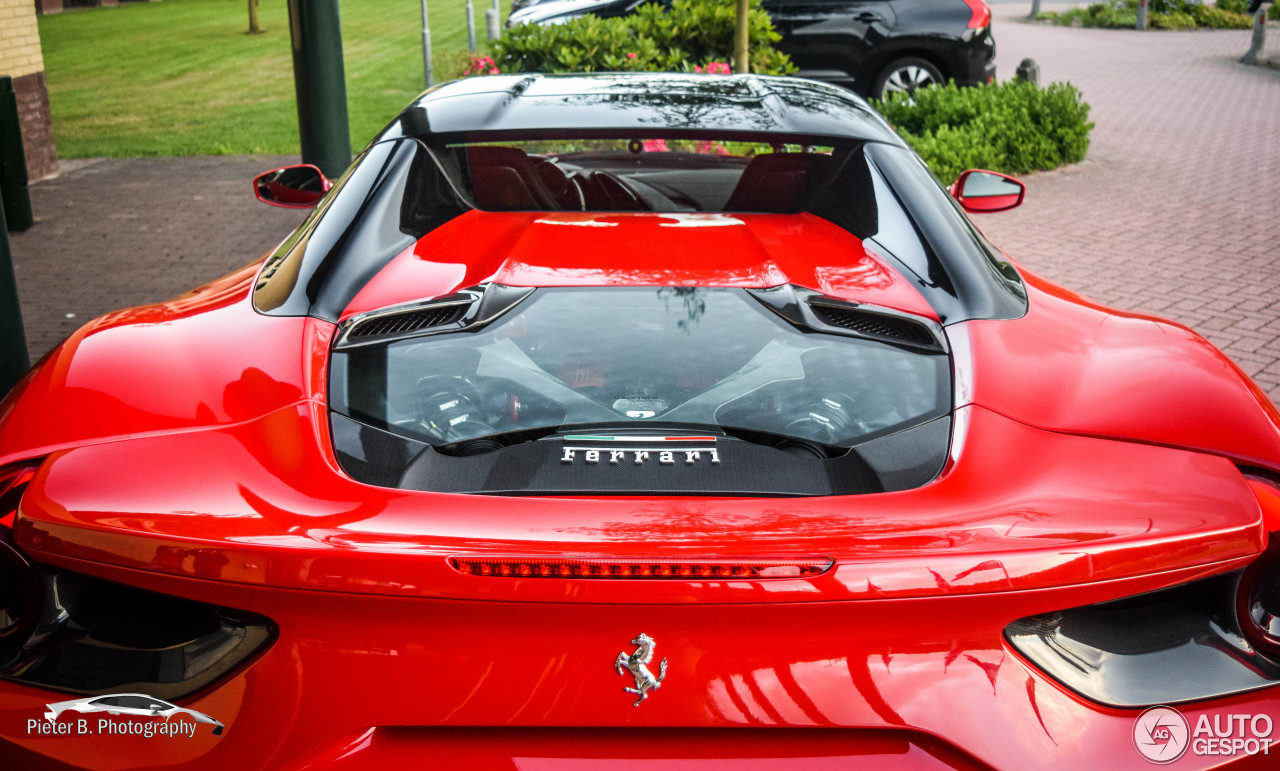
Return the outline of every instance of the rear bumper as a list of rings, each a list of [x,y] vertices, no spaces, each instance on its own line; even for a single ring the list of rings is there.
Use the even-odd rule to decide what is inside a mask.
[[[755,729],[496,729],[492,728],[436,729],[380,728],[366,732],[334,748],[329,757],[315,759],[317,764],[339,771],[380,771],[388,767],[409,767],[430,756],[433,766],[465,768],[517,768],[535,771],[562,771],[566,769],[646,769],[674,767],[696,771],[796,768],[842,771],[914,771],[926,769],[980,769],[984,767],[933,737],[908,731],[807,729],[803,730]]]
[[[586,768],[652,767],[656,762],[681,760],[680,766],[750,767],[795,760],[820,768],[1146,768],[1132,743],[1136,710],[1105,709],[1085,702],[1041,675],[1007,647],[1000,632],[1009,621],[1036,612],[1138,593],[1205,573],[1200,569],[1079,586],[946,597],[821,603],[657,606],[463,601],[284,590],[103,569],[103,577],[272,616],[281,629],[276,643],[245,671],[179,705],[208,714],[228,726],[223,736],[157,737],[32,734],[27,726],[63,695],[0,681],[0,757],[22,758],[21,768],[72,766],[103,769],[175,764],[192,767],[385,769],[455,759],[461,767]],[[632,675],[614,670],[615,656],[635,651],[629,641],[641,631],[656,639],[653,672],[664,658],[670,663],[664,681],[641,706],[633,708]],[[1179,707],[1193,727],[1200,715],[1265,714],[1280,727],[1280,700],[1272,688],[1213,702]],[[1186,753],[1178,768],[1214,768],[1229,758]],[[1246,767],[1260,756],[1237,758]]]

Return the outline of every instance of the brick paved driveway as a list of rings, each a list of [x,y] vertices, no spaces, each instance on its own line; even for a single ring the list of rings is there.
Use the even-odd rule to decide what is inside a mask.
[[[1021,209],[977,219],[993,240],[1030,268],[1106,304],[1173,317],[1203,333],[1235,359],[1276,400],[1280,400],[1280,182],[1280,72],[1243,67],[1234,61],[1248,47],[1248,32],[1138,32],[1056,28],[1013,21],[1030,7],[1029,2],[995,6],[1000,73],[1009,77],[1023,57],[1039,61],[1043,81],[1070,80],[1082,89],[1097,124],[1087,161],[1075,167],[1028,176],[1029,196]],[[300,219],[300,214],[257,204],[247,183],[255,172],[286,162],[286,158],[106,159],[31,188],[39,226],[11,237],[32,356],[37,358],[85,320],[118,307],[165,299],[255,259],[275,245]],[[1272,54],[1279,56],[1280,31],[1272,30]]]
[[[1014,21],[1031,3],[995,6],[998,64],[1001,77],[1010,76],[1025,56],[1040,64],[1042,83],[1067,79],[1081,89],[1096,125],[1086,161],[1076,166],[1027,176],[1028,196],[1022,207],[1011,212],[974,217],[995,242],[1032,270],[1106,304],[1161,315],[1191,326],[1229,354],[1277,402],[1280,394],[1280,71],[1246,67],[1236,61],[1249,46],[1249,31],[1146,32],[1063,28]],[[1280,59],[1280,30],[1271,28],[1269,53]]]
[[[188,158],[108,159],[67,164],[74,169],[30,188],[37,225],[23,233],[9,234],[30,354],[34,361],[89,319],[119,308],[166,300],[265,255],[301,221],[306,213],[267,206],[256,201],[249,183],[256,174],[298,159],[285,156]]]

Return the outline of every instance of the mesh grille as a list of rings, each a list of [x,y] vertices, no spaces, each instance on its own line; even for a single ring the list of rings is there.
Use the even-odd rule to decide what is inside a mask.
[[[813,310],[820,320],[829,325],[870,337],[904,342],[916,345],[937,348],[939,343],[925,326],[910,321],[874,313],[868,313],[856,310],[818,305],[811,305]]]
[[[401,334],[426,328],[447,325],[455,322],[463,316],[466,310],[467,305],[452,305],[423,308],[392,314],[378,316],[359,323],[349,334],[348,339],[355,340],[388,335]]]

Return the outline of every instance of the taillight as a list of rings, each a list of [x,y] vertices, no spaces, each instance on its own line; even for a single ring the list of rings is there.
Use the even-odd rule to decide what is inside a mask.
[[[141,691],[158,699],[179,700],[232,674],[266,650],[278,632],[274,622],[255,614],[150,591],[60,569],[39,566],[43,595],[38,623],[8,661],[0,662],[0,677],[34,687],[85,694],[95,694]]]
[[[12,542],[11,531],[22,493],[39,468],[37,463],[26,462],[0,468],[0,670],[12,658],[34,626],[40,614],[41,583],[38,570]]]
[[[1005,636],[1010,645],[1041,671],[1082,696],[1107,706],[1130,708],[1218,698],[1280,684],[1280,486],[1274,473],[1245,469],[1245,477],[1261,509],[1270,544],[1248,568],[1131,597],[1022,618],[1006,627]]]
[[[1245,476],[1262,509],[1264,524],[1270,532],[1268,549],[1243,573],[1237,592],[1237,615],[1243,634],[1255,649],[1267,655],[1280,657],[1280,525],[1280,486],[1269,479],[1252,475]]]
[[[13,542],[12,531],[22,494],[39,469],[39,462],[25,462],[0,468],[0,677],[35,687],[85,694],[113,693],[134,688],[160,699],[180,699],[230,674],[264,651],[278,633],[275,624],[262,616],[158,593],[32,563]]]
[[[991,22],[991,13],[990,9],[983,0],[964,0],[966,5],[970,8],[972,16],[967,25],[968,28],[974,29],[986,27]]]
[[[1134,708],[1213,699],[1280,684],[1280,665],[1249,642],[1233,606],[1242,572],[1236,571],[1152,592],[1092,605],[1070,608],[1020,619],[1005,627],[1005,640],[1033,666],[1085,698],[1111,707]]]
[[[1237,592],[1237,610],[1242,632],[1256,650],[1272,656],[1280,656],[1280,543],[1276,542],[1280,534],[1272,534],[1272,546],[1244,573]]]
[[[504,556],[487,558],[453,557],[448,560],[453,568],[466,575],[497,577],[621,579],[657,579],[696,580],[790,578],[816,576],[829,569],[833,561],[827,558],[795,560],[737,560],[705,561],[644,559],[587,559]]]
[[[0,527],[12,528],[20,499],[23,491],[34,477],[39,467],[39,462],[26,461],[0,468]]]

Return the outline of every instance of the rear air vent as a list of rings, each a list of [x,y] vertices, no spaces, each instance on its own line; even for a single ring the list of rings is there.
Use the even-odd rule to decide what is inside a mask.
[[[934,334],[927,326],[907,319],[845,307],[814,303],[810,303],[813,312],[823,324],[868,338],[935,350],[943,349]]]

